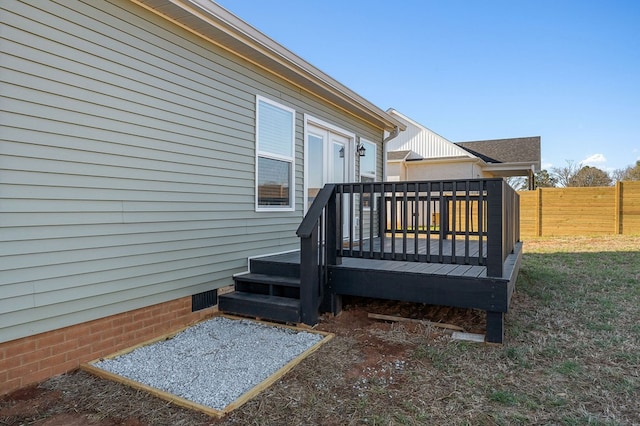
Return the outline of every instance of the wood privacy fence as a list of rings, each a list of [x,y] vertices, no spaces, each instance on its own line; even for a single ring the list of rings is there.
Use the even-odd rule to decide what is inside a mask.
[[[539,188],[535,190],[519,192],[520,196],[520,231],[523,239],[539,236],[611,235],[616,234],[640,234],[640,182],[629,181],[616,183],[614,187],[601,187]]]

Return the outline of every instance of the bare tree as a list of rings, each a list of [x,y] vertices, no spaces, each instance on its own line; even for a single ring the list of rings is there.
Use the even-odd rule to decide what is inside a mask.
[[[563,167],[552,167],[551,172],[556,181],[559,186],[563,187],[576,186],[571,184],[573,178],[582,167],[582,163],[576,163],[570,160],[566,160],[567,165]]]
[[[528,190],[527,180],[525,177],[519,176],[511,176],[506,178],[507,183],[515,190],[518,191]]]
[[[615,170],[612,174],[612,178],[616,181],[640,181],[640,160],[637,160],[634,166],[629,166],[624,169],[619,169]]]

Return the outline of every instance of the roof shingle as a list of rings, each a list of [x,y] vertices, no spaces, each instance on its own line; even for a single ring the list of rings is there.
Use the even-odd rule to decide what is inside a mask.
[[[527,137],[503,139],[461,142],[455,144],[488,163],[528,163],[533,164],[536,170],[540,170],[541,156],[541,139],[538,135],[534,137]]]

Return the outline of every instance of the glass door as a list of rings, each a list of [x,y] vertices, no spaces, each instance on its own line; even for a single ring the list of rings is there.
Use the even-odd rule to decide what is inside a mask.
[[[325,180],[325,166],[326,162],[324,158],[324,140],[325,136],[320,132],[309,130],[307,136],[307,142],[305,164],[305,177],[307,184],[307,199],[305,209],[305,213],[311,205],[320,190],[324,186]]]
[[[355,161],[353,153],[353,139],[330,130],[308,124],[307,129],[305,167],[305,178],[307,191],[306,195],[307,201],[305,208],[306,212],[322,187],[327,183],[344,183],[350,181],[355,165]],[[343,235],[349,235],[349,220],[344,224]],[[346,207],[346,203],[342,204]]]
[[[309,208],[321,188],[327,183],[344,183],[349,181],[349,177],[353,166],[348,160],[353,157],[351,153],[351,138],[333,132],[316,126],[308,125],[307,132],[305,167],[305,176],[307,191],[307,203],[305,207],[305,212]]]

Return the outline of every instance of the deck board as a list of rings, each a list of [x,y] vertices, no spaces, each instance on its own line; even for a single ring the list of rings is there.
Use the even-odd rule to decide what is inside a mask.
[[[459,259],[469,257],[469,264],[430,262],[423,262],[408,260],[373,259],[365,257],[370,255],[370,240],[363,240],[362,251],[355,245],[352,250],[347,247],[343,247],[347,252],[351,251],[352,256],[343,256],[341,265],[335,267],[340,268],[346,268],[362,270],[392,271],[400,273],[424,274],[431,275],[476,278],[487,278],[486,266],[477,265],[480,244],[480,240],[469,240],[469,252],[465,253],[465,238],[458,238],[455,243],[455,252]],[[413,255],[417,244],[419,254],[429,254],[433,256],[438,256],[441,245],[442,247],[441,257],[451,256],[454,245],[452,239],[441,240],[433,237],[419,236],[417,240],[408,234],[406,242],[406,251],[408,255]],[[259,257],[259,259],[267,259],[276,262],[299,264],[300,260],[300,250]],[[392,254],[392,239],[389,233],[384,238],[385,254]],[[396,254],[401,254],[403,246],[402,235],[396,235],[395,242]],[[374,238],[373,243],[374,253],[380,251],[381,238]],[[486,242],[482,241],[483,253],[486,259]]]
[[[402,235],[397,235],[394,239],[389,233],[382,240],[379,236],[371,240],[363,240],[361,246],[357,242],[350,246],[346,243],[344,249],[353,257],[370,257],[372,253],[375,254],[393,255],[400,256],[404,253],[412,257],[415,254],[427,256],[440,256],[445,257],[454,256],[465,259],[469,264],[479,264],[479,259],[480,247],[482,246],[483,259],[486,259],[487,247],[486,241],[469,238],[468,243],[464,236],[456,238],[454,243],[453,239],[426,238],[426,236],[420,236],[416,239],[413,235],[408,235],[404,241]]]
[[[470,241],[468,256],[471,264],[463,264],[393,260],[383,260],[360,257],[361,252],[358,247],[353,248],[352,253],[353,257],[342,257],[342,266],[347,268],[379,270],[436,275],[445,275],[478,278],[486,277],[486,267],[475,265],[478,260],[479,246],[479,241]],[[438,247],[442,244],[442,256],[450,256],[452,249],[452,239],[442,240],[435,238],[418,237],[418,254],[425,254],[438,255]],[[300,260],[300,250],[259,257],[259,259],[267,259],[276,262],[299,264]],[[456,255],[460,257],[466,257],[464,239],[457,239],[455,245]],[[411,237],[407,237],[407,254],[413,255],[416,241]],[[391,238],[387,235],[384,240],[385,254],[391,254]],[[363,242],[363,255],[369,255],[369,240]],[[374,252],[380,250],[380,238],[375,238],[374,243]],[[396,246],[402,248],[402,242],[400,238],[396,238]],[[486,256],[486,243],[483,242],[483,252]]]
[[[473,277],[479,277],[484,272],[486,277],[486,267],[482,266],[433,263],[368,259],[354,258],[344,257],[341,265],[338,265],[334,268],[344,268],[366,270],[381,270],[408,273],[435,275],[443,275]]]

